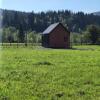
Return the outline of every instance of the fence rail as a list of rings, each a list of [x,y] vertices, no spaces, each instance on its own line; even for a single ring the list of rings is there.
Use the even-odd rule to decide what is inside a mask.
[[[42,46],[42,43],[26,43],[28,44],[24,43],[0,43],[0,46],[3,47],[27,47],[38,46]],[[70,45],[71,47],[77,45],[90,45],[90,43],[72,43],[71,41]]]
[[[0,43],[0,46],[3,47],[25,47],[29,46],[27,47],[37,46],[41,46],[41,43],[27,43],[27,45],[24,43]]]

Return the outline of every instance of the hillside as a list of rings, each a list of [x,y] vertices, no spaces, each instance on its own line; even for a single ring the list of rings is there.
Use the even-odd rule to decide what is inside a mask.
[[[70,31],[79,32],[80,30],[84,30],[85,29],[87,25],[94,24],[100,25],[100,16],[95,16],[92,14],[86,14],[82,12],[73,13],[73,12],[67,10],[63,11],[65,10],[59,11],[53,11],[41,12],[37,13],[31,12],[23,12],[8,10],[2,10],[3,18],[3,27],[7,27],[12,26],[20,30],[20,26],[25,31],[33,30],[37,32],[43,32],[45,28],[46,29],[50,24],[57,22],[62,22],[65,26],[69,28]]]
[[[100,16],[100,11],[98,12],[92,13],[95,15],[96,15]]]

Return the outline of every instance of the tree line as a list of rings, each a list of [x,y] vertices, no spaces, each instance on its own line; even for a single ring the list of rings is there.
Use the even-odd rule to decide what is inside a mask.
[[[37,43],[41,43],[41,34],[37,33],[34,31],[26,31],[24,34],[22,29],[20,30],[19,30],[14,27],[10,27],[12,26],[5,28],[4,28],[0,30],[0,33],[2,33],[1,37],[2,41],[2,45],[4,43],[10,43],[11,46],[11,43],[15,43],[19,44],[20,43],[24,43],[25,45],[26,47],[28,43],[33,43],[31,44]]]
[[[77,32],[81,31],[79,30],[84,30],[88,24],[89,25],[93,24],[96,25],[100,25],[100,16],[98,16],[91,14],[86,14],[82,12],[80,12],[74,13],[68,10],[56,11],[38,12],[40,13],[28,12],[30,13],[16,11],[6,10],[2,10],[3,21],[2,22],[3,27],[7,27],[11,26],[16,28],[17,29],[23,28],[24,31],[33,30],[31,31],[42,32],[51,24],[54,23],[59,22],[63,23],[66,27],[68,27],[70,31]]]
[[[83,44],[96,44],[100,45],[100,26],[96,25],[88,25],[84,31],[80,31],[80,33],[78,33],[78,34],[74,32],[74,33],[71,34],[71,41],[72,43],[76,43],[77,45],[77,43],[82,45]]]

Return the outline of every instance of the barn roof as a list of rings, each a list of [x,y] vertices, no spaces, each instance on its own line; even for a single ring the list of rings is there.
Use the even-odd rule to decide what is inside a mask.
[[[53,23],[55,24],[51,24],[42,34],[48,34],[57,27],[60,23]]]
[[[65,28],[61,23],[53,23],[55,24],[51,24],[42,34],[48,34],[52,31],[60,24]],[[66,30],[68,31],[67,28]]]

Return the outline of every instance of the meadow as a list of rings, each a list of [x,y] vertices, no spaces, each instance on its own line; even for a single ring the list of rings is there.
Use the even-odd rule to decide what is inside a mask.
[[[89,45],[91,46],[76,46],[72,48],[74,49],[47,49],[40,47],[17,47],[1,47],[0,54],[1,58],[0,59],[0,100],[100,100],[100,46],[95,46]]]

